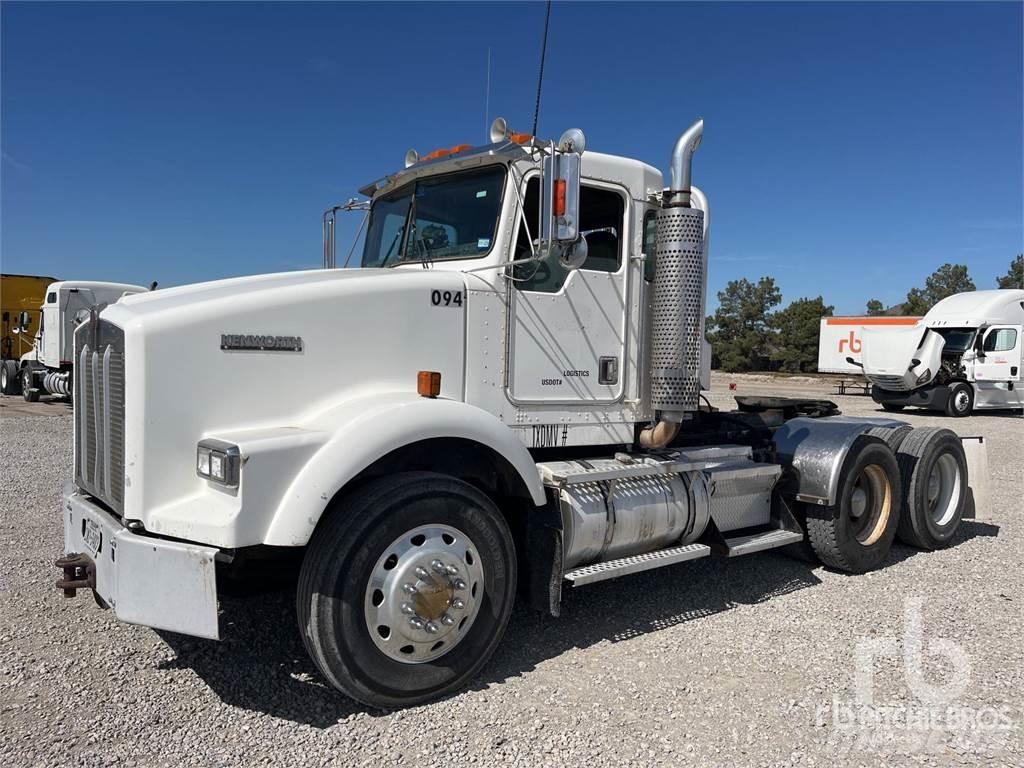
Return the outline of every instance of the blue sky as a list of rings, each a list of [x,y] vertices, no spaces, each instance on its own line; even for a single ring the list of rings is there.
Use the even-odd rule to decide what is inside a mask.
[[[544,5],[538,3],[498,4],[23,4],[2,3],[2,271],[171,285],[226,276],[318,266],[321,260],[319,214],[363,184],[399,167],[406,150],[484,142],[485,57],[492,48],[490,116],[504,115],[518,131],[531,127]],[[710,196],[714,221],[710,280],[711,296],[730,279],[774,275],[788,300],[821,294],[842,313],[859,312],[871,296],[894,304],[944,261],[967,263],[978,287],[991,287],[1023,245],[1022,3],[554,4],[539,134],[554,138],[570,125],[585,129],[591,149],[640,158],[664,169],[675,137],[696,115],[706,118],[705,140],[695,159],[694,179]],[[354,213],[338,231],[342,255],[359,221]]]

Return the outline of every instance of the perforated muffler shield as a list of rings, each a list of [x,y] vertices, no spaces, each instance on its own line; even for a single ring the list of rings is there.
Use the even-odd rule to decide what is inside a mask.
[[[693,208],[675,207],[660,210],[657,215],[656,268],[653,290],[650,357],[651,363],[651,401],[653,409],[672,412],[694,411],[698,408],[700,359],[704,309],[703,211]]]

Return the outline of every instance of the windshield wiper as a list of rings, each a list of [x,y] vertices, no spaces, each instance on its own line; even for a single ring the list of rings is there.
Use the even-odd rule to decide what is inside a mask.
[[[378,268],[384,268],[394,251],[396,245],[404,233],[405,229],[405,224],[403,224],[402,228],[397,232],[385,256],[379,264]]]

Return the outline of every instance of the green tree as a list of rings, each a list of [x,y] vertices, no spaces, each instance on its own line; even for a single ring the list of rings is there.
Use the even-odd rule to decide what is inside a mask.
[[[1007,274],[997,278],[997,284],[1000,289],[1010,289],[1015,288],[1020,289],[1024,289],[1024,254],[1018,254],[1011,262]]]
[[[823,297],[803,298],[793,301],[785,308],[771,315],[771,324],[777,333],[774,339],[772,359],[778,362],[782,370],[794,372],[812,371],[816,368],[821,317],[833,315],[834,306],[824,304]]]
[[[769,321],[770,310],[781,302],[781,294],[772,277],[762,277],[755,284],[745,278],[729,282],[724,290],[718,293],[719,306],[713,316],[707,318],[708,337],[721,368],[730,372],[757,370],[762,367],[769,353],[772,333]]]
[[[968,274],[967,265],[953,264],[947,263],[938,268],[935,272],[926,279],[924,288],[914,288],[909,291],[903,307],[904,314],[913,315],[923,315],[937,303],[946,297],[959,293],[976,290],[976,286]]]
[[[866,305],[867,315],[870,316],[879,316],[884,314],[885,309],[883,303],[877,299],[869,299]]]

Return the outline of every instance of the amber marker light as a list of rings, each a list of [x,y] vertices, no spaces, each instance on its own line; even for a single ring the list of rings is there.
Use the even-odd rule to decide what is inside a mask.
[[[417,377],[417,390],[419,395],[423,397],[434,398],[439,396],[441,384],[441,376],[440,372],[432,371],[419,371]]]

